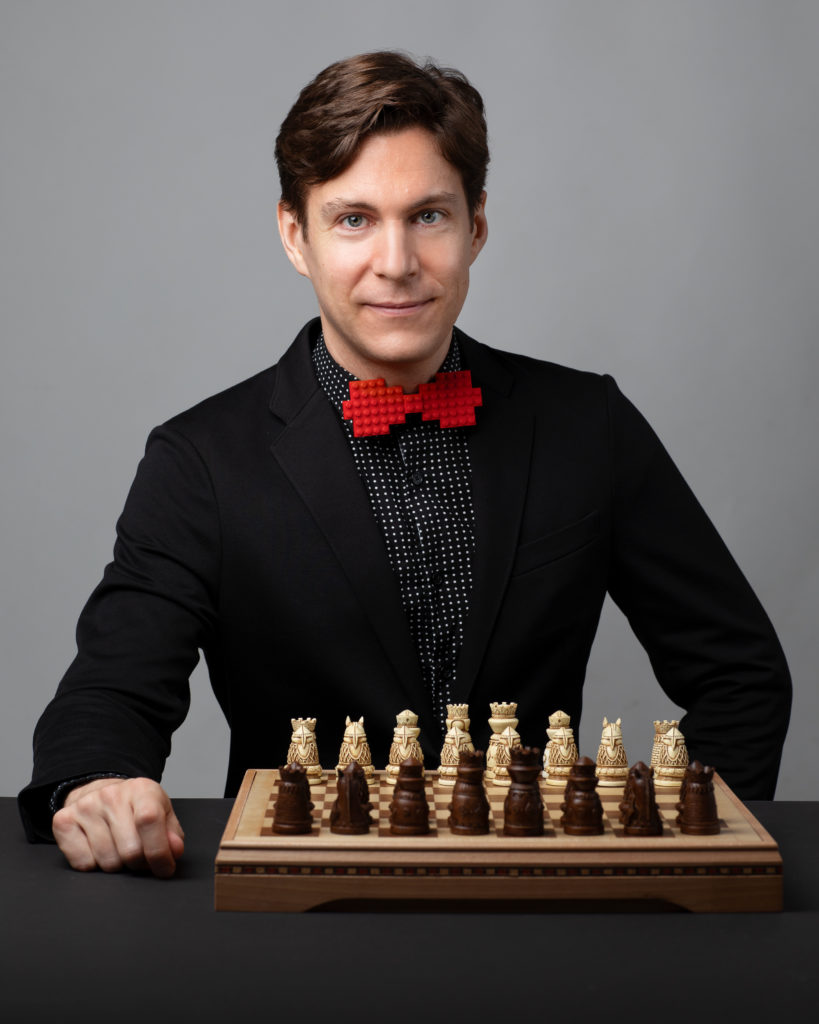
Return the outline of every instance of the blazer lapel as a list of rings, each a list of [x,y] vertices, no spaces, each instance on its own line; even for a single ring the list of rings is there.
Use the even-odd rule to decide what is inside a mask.
[[[482,389],[484,403],[478,411],[478,420],[469,440],[476,539],[472,589],[463,645],[458,664],[455,689],[459,701],[466,702],[477,677],[504,596],[516,551],[528,483],[534,420],[530,412],[521,410],[513,401],[514,377],[489,349],[460,333],[465,360],[473,375],[474,383]]]
[[[334,411],[318,385],[312,367],[310,337],[319,322],[315,320],[304,329],[278,364],[276,384],[270,407],[280,426],[270,450],[322,531],[365,614],[410,707],[428,721],[432,721],[432,709],[423,687],[419,661],[401,602],[400,592],[386,554],[384,542],[371,510],[366,491],[356,471],[349,445]]]

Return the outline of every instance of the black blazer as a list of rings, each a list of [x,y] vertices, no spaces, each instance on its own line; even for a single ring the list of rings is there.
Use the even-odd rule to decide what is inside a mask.
[[[315,716],[323,765],[334,766],[346,716],[363,716],[375,759],[385,763],[397,712],[409,706],[431,727],[431,708],[384,544],[336,413],[317,384],[309,353],[320,324],[308,323],[277,365],[176,417],[152,433],[118,526],[114,558],[78,621],[78,654],[36,728],[34,777],[20,799],[30,831],[44,831],[42,798],[58,780],[103,771],[160,778],[173,732],[188,712],[190,674],[202,649],[217,697],[232,730],[226,794],[234,794],[246,768],[281,764],[287,753],[291,716]],[[476,527],[473,591],[452,699],[470,703],[475,744],[486,745],[489,701],[516,699],[523,742],[543,746],[548,714],[561,707],[579,723],[585,670],[605,594],[609,591],[646,649],[661,688],[688,713],[681,723],[691,754],[712,763],[745,798],[772,796],[789,713],[790,681],[782,651],[766,615],[711,524],[653,432],[611,379],[493,350],[461,334],[463,356],[485,398],[469,440]],[[432,730],[421,733],[426,755],[436,765],[442,738]],[[642,707],[648,730],[655,715],[649,693]]]

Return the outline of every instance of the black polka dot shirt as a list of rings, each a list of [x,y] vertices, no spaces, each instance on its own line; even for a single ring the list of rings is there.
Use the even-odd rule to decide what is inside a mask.
[[[398,580],[402,601],[441,735],[445,732],[446,704],[450,702],[458,655],[462,644],[472,582],[472,560],[474,549],[474,521],[467,428],[442,428],[435,422],[424,422],[412,415],[405,424],[392,427],[389,435],[355,438],[351,421],[341,419],[358,472],[366,488],[373,512],[384,539],[390,564]],[[349,398],[349,382],[356,379],[332,359],[321,336],[312,354],[318,382],[341,418],[343,401]],[[461,356],[455,333],[441,371],[461,370]]]

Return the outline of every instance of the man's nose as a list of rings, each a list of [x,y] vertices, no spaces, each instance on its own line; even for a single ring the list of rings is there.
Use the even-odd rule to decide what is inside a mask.
[[[410,227],[405,224],[385,222],[375,239],[372,264],[374,273],[379,276],[395,280],[401,280],[412,276],[418,271],[418,259]]]

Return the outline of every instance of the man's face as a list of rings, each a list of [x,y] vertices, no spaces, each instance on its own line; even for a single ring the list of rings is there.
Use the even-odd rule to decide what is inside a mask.
[[[485,242],[487,232],[483,196],[476,212],[469,210],[459,173],[440,153],[432,135],[418,127],[391,134],[378,134],[367,138],[351,166],[337,177],[309,189],[306,202],[307,234],[287,210],[279,206],[279,227],[285,250],[298,272],[310,278],[318,298],[326,346],[335,360],[358,378],[385,377],[388,383],[413,388],[434,374],[446,355],[453,326],[467,295],[470,267]]]

